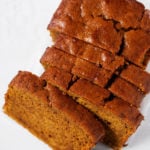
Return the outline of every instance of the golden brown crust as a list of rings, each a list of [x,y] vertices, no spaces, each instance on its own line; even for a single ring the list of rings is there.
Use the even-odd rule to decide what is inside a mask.
[[[71,83],[72,78],[72,74],[69,73],[64,71],[64,70],[59,69],[55,67],[49,67],[41,76],[41,78],[47,81],[50,81],[51,84],[55,86],[59,85],[59,87],[62,91],[66,91],[68,88],[70,81]]]
[[[107,104],[103,107],[106,109],[107,109],[117,116],[123,120],[128,123],[136,130],[136,129],[140,124],[143,119],[143,117],[136,107],[129,105],[128,104],[128,103],[118,98],[114,98],[114,99],[106,103]]]
[[[141,22],[141,28],[145,30],[146,31],[150,32],[150,10],[145,10],[144,15]]]
[[[72,68],[74,65],[75,61],[75,57],[69,54],[64,53],[64,52],[53,47],[48,47],[42,57],[40,61],[41,63],[41,65],[42,63],[44,67],[47,68],[50,66],[52,66],[60,68],[70,72]]]
[[[117,78],[116,78],[114,82],[112,84],[109,89],[113,94],[119,97],[128,102],[128,103],[137,107],[139,107],[144,96],[144,95],[138,88],[133,85],[129,83],[123,79],[119,77]]]
[[[31,94],[35,94],[34,95],[40,98],[46,102],[49,102],[48,98],[47,100],[48,95],[47,91],[45,91],[43,87],[46,85],[46,82],[42,80],[38,80],[40,79],[35,75],[29,72],[25,71],[19,71],[17,75],[13,78],[9,85],[9,88],[13,88],[13,87],[17,88],[21,90],[25,90],[23,91],[28,92]]]
[[[101,17],[95,16],[97,17],[92,17],[87,19],[89,21],[85,22],[84,21],[85,19],[82,19],[82,17],[78,17],[83,15],[81,11],[82,11],[82,7],[81,0],[79,0],[77,1],[81,4],[80,5],[76,5],[76,3],[73,3],[73,0],[63,0],[53,17],[53,18],[48,27],[49,30],[53,32],[53,31],[56,32],[65,33],[71,36],[76,37],[87,42],[100,47],[107,50],[113,52],[111,53],[115,53],[119,51],[122,39],[122,34],[121,32],[117,32],[115,28],[114,29],[114,25],[113,21],[107,21]],[[72,8],[76,8],[76,7],[80,8],[80,11],[77,11],[77,14],[75,15],[71,13]],[[87,18],[85,17],[83,17],[83,18]],[[76,20],[75,18],[76,16]]]
[[[124,29],[132,28],[136,28],[140,27],[140,21],[141,21],[144,10],[144,8],[143,4],[140,3],[135,0],[101,0],[101,2],[102,6],[101,6],[103,14],[107,19],[112,19],[120,23],[121,27],[126,28]]]
[[[90,20],[89,19],[88,25],[85,26],[84,24],[77,22],[72,21],[68,16],[60,16],[61,18],[56,19],[52,20],[52,21],[48,28],[50,31],[55,32],[65,33],[71,36],[76,37],[81,40],[85,41],[88,43],[90,43],[99,47],[107,50],[113,53],[115,53],[119,51],[122,39],[122,35],[121,32],[117,32],[113,27],[113,24],[110,20],[109,22],[104,20],[101,18],[97,18]],[[97,27],[94,28],[94,25],[97,24]],[[111,31],[111,34],[107,34],[110,33]],[[106,32],[103,32],[104,31]],[[115,39],[117,40],[114,40]]]
[[[98,71],[100,68],[99,68],[95,65],[79,58],[77,58],[75,64],[75,65],[72,70],[72,73],[79,76],[79,77],[83,77],[83,79],[85,75],[86,77],[89,81],[93,81],[94,79],[97,75]]]
[[[75,2],[72,0],[63,0],[54,15],[53,18],[48,27],[49,30],[53,32],[65,33],[66,34],[87,42],[100,47],[109,51],[113,53],[115,53],[119,51],[122,41],[122,34],[121,30],[122,28],[126,30],[131,28],[132,29],[140,28],[140,26],[142,18],[144,11],[144,6],[140,3],[134,0],[122,0],[118,1],[114,0],[102,0],[86,1],[78,0]],[[118,10],[119,7],[119,12]]]
[[[149,51],[150,47],[150,35],[145,32],[141,30],[135,30],[137,31],[131,30],[133,31],[126,32],[125,35],[125,47],[122,54],[126,59],[137,65],[141,67],[144,67],[148,64],[146,63],[145,65],[145,57],[147,52]]]
[[[41,79],[34,75],[29,72],[24,72],[20,71],[12,81],[8,87],[13,89],[14,88],[19,90],[17,91],[24,91],[24,93],[26,93],[30,94],[31,98],[34,94],[34,97],[37,96],[39,100],[40,99],[45,102],[49,105],[49,109],[56,109],[65,114],[67,118],[68,118],[73,122],[76,124],[86,132],[91,138],[95,143],[99,141],[103,137],[105,132],[103,127],[100,121],[97,120],[93,114],[83,107],[75,102],[73,99],[68,96],[61,94],[63,93],[56,88],[50,85],[49,84],[46,88],[48,89],[45,89],[45,81],[41,80]],[[5,108],[7,108],[7,103],[9,103],[9,100],[6,101],[4,109]],[[9,93],[5,94],[8,95],[9,95]],[[44,86],[43,84],[44,81]]]
[[[146,93],[148,93],[150,90],[150,74],[145,71],[144,71],[140,68],[133,65],[128,65],[130,66],[126,66],[128,67],[126,68],[121,72],[120,76],[130,82],[136,86],[142,91]]]
[[[113,82],[112,73],[102,68],[100,68],[93,64],[85,60],[78,58],[77,57],[76,62],[70,74],[61,69],[60,67],[57,69],[59,73],[57,76],[57,74],[53,76],[49,71],[45,71],[43,78],[47,80],[52,84],[58,87],[64,91],[66,92],[68,90],[66,90],[69,86],[70,82],[72,85],[72,80],[74,80],[70,78],[74,76],[74,75],[92,82],[91,85],[97,84],[98,85],[101,87],[105,87],[111,83],[113,84],[109,87],[109,89],[113,94],[114,95],[119,97],[131,104],[135,106],[139,107],[144,96],[144,95],[140,90],[138,86],[137,87],[131,84],[133,80],[130,79],[135,77],[126,78],[126,76],[121,75],[124,79],[119,78],[119,77],[114,81]],[[146,84],[148,84],[148,75],[146,80],[146,77],[145,80]],[[138,81],[135,80],[137,86],[138,83],[141,84],[141,82],[137,80]],[[87,90],[90,89],[92,89],[92,85],[91,87],[86,86],[88,87]],[[56,61],[57,66],[60,66],[58,61],[57,63]],[[80,92],[81,89],[79,85],[79,87],[78,86]],[[56,56],[52,57],[55,61],[55,57]],[[83,85],[82,88],[84,88],[84,86],[83,84],[80,85]],[[63,60],[61,63],[62,66],[63,62]],[[146,87],[149,88],[149,85]],[[131,74],[127,75],[129,76],[131,75]],[[133,74],[136,75],[134,72]],[[63,54],[66,55],[66,53]],[[53,55],[54,54],[50,55],[53,56]],[[52,63],[48,64],[51,65],[51,64]],[[66,79],[66,80],[63,79],[67,78]],[[77,84],[76,82],[75,85]]]
[[[46,83],[42,80],[39,80],[37,76],[32,74],[32,73],[25,71],[19,71],[17,75],[13,78],[9,85],[9,87],[13,87],[14,86],[18,88],[25,88],[25,90],[30,91],[32,94],[34,91],[43,90],[43,88],[45,84]]]
[[[105,87],[111,78],[113,73],[110,71],[104,69],[99,66],[96,65],[83,59],[78,58],[71,55],[53,47],[49,48],[48,48],[44,54],[41,59],[41,62],[43,66],[47,66],[44,68],[49,68],[49,66],[53,66],[63,71],[60,71],[64,79],[63,70],[69,72],[69,73],[78,77],[86,79],[102,87]],[[61,85],[61,86],[64,90],[65,87]],[[65,77],[68,78],[68,75]],[[52,76],[51,79],[53,78]],[[67,64],[68,62],[68,66]],[[53,82],[52,84],[54,84]],[[59,75],[58,76],[59,78]]]
[[[96,65],[82,59],[78,58],[77,57],[76,62],[73,68],[72,67],[72,72],[73,74],[78,76],[79,77],[86,79],[102,87],[105,87],[109,81],[112,76],[112,73],[111,72],[97,66]]]
[[[140,22],[142,18],[144,10],[144,5],[140,3],[135,0],[118,0],[120,1],[112,0],[91,0],[85,1],[79,0],[73,1],[75,0],[63,0],[60,5],[55,14],[54,13],[54,17],[56,17],[60,15],[62,15],[62,11],[63,13],[63,15],[69,15],[72,19],[73,20],[81,22],[86,22],[91,19],[97,17],[101,16],[105,18],[106,19],[111,20],[111,19],[117,22],[121,25],[121,27],[126,29],[131,28],[137,28],[140,26]],[[119,12],[118,10],[119,7]]]
[[[41,78],[45,80],[49,83],[57,87],[65,92],[69,93],[74,97],[82,97],[89,100],[90,101],[98,105],[100,104],[103,105],[105,101],[105,99],[108,99],[110,95],[110,92],[108,90],[96,85],[91,82],[87,80],[82,78],[75,80],[72,79],[74,78],[73,76],[71,81],[70,78],[69,78],[68,82],[66,78],[66,81],[63,80],[63,79],[66,76],[64,75],[68,75],[69,73],[68,73],[63,70],[56,68],[54,69],[57,69],[59,73],[58,76],[60,76],[60,79],[56,78],[53,78],[53,74],[49,71],[49,69],[44,72],[41,77]],[[65,86],[63,86],[64,84],[68,87],[67,90],[63,88]],[[62,81],[61,83],[60,80],[63,75]],[[62,83],[63,81],[65,82],[62,85]],[[67,76],[66,77],[67,79],[68,78]],[[69,75],[70,76],[71,74]]]
[[[86,99],[91,102],[97,105],[103,105],[105,101],[105,99],[109,98],[110,94],[111,93],[107,90],[96,85],[95,85],[88,81],[83,79],[80,79],[72,85],[69,90],[68,93],[72,95],[72,96],[79,97]]]
[[[63,33],[73,37],[75,37],[88,43],[90,43],[113,53],[120,53],[129,61],[139,66],[144,68],[147,64],[149,57],[147,59],[147,53],[149,49],[150,45],[149,39],[149,35],[145,33],[143,30],[148,31],[149,25],[149,11],[145,9],[143,5],[135,0],[122,0],[118,1],[114,0],[110,1],[111,0],[94,0],[96,3],[92,1],[86,1],[78,0],[75,2],[72,0],[63,0],[53,17],[53,18],[48,27],[51,32]],[[76,12],[72,11],[74,7],[78,10]],[[142,28],[141,32],[139,28]],[[119,11],[117,10],[119,6]]]
[[[95,65],[100,65],[106,69],[111,71],[113,72],[124,65],[124,58],[120,56],[117,56],[98,47],[92,45],[85,42],[69,36],[63,34],[59,34],[57,37],[56,42],[55,40],[54,47],[55,47],[64,51],[79,58],[81,58],[88,61],[97,64]]]

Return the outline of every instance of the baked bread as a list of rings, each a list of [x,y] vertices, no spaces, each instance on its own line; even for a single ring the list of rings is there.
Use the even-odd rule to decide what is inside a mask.
[[[55,13],[48,27],[54,41],[54,45],[47,48],[40,61],[44,67],[45,71],[40,78],[28,72],[20,72],[11,82],[5,98],[6,98],[4,109],[7,114],[19,122],[44,141],[55,149],[66,150],[90,150],[100,140],[111,146],[115,150],[120,150],[127,140],[136,130],[140,124],[143,118],[137,107],[140,107],[143,98],[150,90],[150,74],[144,71],[150,58],[150,37],[149,33],[150,29],[150,19],[149,10],[145,10],[144,6],[135,0],[69,0],[63,0]],[[103,123],[102,127],[100,119]]]
[[[112,72],[114,72],[118,70],[123,67],[125,62],[124,63],[124,58],[120,56],[118,56],[107,51],[101,48],[94,46],[93,45],[77,39],[63,34],[59,34],[56,39],[54,45],[57,49],[60,49],[64,51],[65,52],[82,59],[86,60],[95,64],[98,66],[101,66],[107,70],[109,70]]]
[[[124,69],[123,69],[120,75],[123,78],[133,84],[139,88],[142,92],[147,93],[150,91],[150,74],[148,72],[144,71],[138,67],[134,65],[129,65]]]
[[[137,107],[139,107],[143,98],[144,98],[144,94],[136,87],[134,85],[130,84],[125,80],[119,77],[115,79],[115,80],[109,88],[109,89],[112,93],[118,97],[119,97],[128,102],[128,103]]]
[[[122,54],[126,59],[135,64],[143,68],[147,65],[147,60],[148,58],[147,53],[149,52],[150,46],[150,34],[146,33],[145,31],[139,30],[133,31],[135,30],[133,30],[126,32],[124,35],[124,39],[125,43],[124,48]]]
[[[79,77],[87,79],[102,87],[105,87],[107,84],[112,75],[112,72],[110,71],[97,66],[94,64],[83,59],[81,59],[66,53],[62,51],[61,50],[54,47],[48,47],[45,52],[41,58],[40,61],[44,67],[44,68],[48,68],[51,66],[53,66],[62,69],[75,75]],[[103,80],[100,79],[103,78]]]
[[[72,68],[74,65],[76,58],[73,56],[69,54],[65,54],[64,52],[53,47],[51,48],[48,47],[45,52],[43,58],[41,58],[40,62],[42,63],[45,69],[46,69],[50,66],[57,66],[57,67],[65,70],[69,72],[73,69]]]
[[[134,70],[134,75],[137,79],[140,75],[142,79],[143,77],[143,81],[139,80],[136,81],[137,84],[133,85],[132,82],[134,80],[132,76],[128,75],[129,79],[128,78],[121,75],[124,79],[120,78],[116,73],[116,72],[113,73],[110,71],[100,67],[86,60],[78,58],[74,56],[74,61],[71,61],[73,56],[58,49],[53,47],[49,48],[47,48],[45,53],[43,55],[40,60],[42,64],[46,69],[51,68],[51,66],[53,66],[58,69],[59,74],[54,76],[63,76],[63,80],[65,79],[65,75],[62,74],[66,74],[70,73],[70,77],[71,76],[75,78],[82,78],[92,82],[93,83],[101,87],[106,88],[111,91],[113,95],[119,97],[128,102],[128,103],[137,107],[139,107],[143,98],[146,95],[141,91],[143,90],[140,90],[142,85],[144,85],[144,82],[147,83],[147,86],[149,89],[150,79],[150,75],[139,68],[138,67],[136,73]],[[67,80],[69,75],[66,75],[66,76],[67,84],[65,81],[64,84],[69,85],[74,79],[69,78],[71,80]],[[123,74],[124,70],[128,70],[126,68],[122,68],[122,73],[120,74]],[[65,88],[59,84],[59,89],[63,89]],[[70,61],[71,63],[67,65],[66,62]],[[53,82],[56,82],[57,79],[54,79]],[[61,53],[61,57],[59,57],[59,56]],[[67,85],[66,87],[65,89],[67,89]],[[59,60],[58,61],[58,56],[59,58]],[[51,78],[51,74],[50,77],[48,78]],[[144,77],[146,76],[147,78]],[[58,84],[53,84],[56,85]]]
[[[28,72],[19,72],[17,76],[13,79],[9,85],[9,88],[5,96],[6,101],[4,106],[4,110],[6,114],[7,114],[21,124],[26,128],[32,133],[41,139],[49,145],[58,150],[89,150],[94,147],[96,143],[104,137],[105,132],[101,122],[97,120],[93,114],[74,101],[69,97],[65,95],[60,91],[56,88],[50,85],[46,86],[46,82],[42,80],[36,76]]]
[[[149,48],[150,50],[149,20],[149,11],[145,9],[143,5],[135,0],[122,0],[118,1],[114,0],[75,0],[62,0],[62,1],[49,24],[48,29],[51,33],[54,43],[54,44],[51,48],[47,48],[46,52],[42,57],[40,61],[46,70],[41,77],[50,83],[62,90],[64,88],[58,79],[51,75],[51,71],[55,69],[59,71],[59,75],[61,76],[69,73],[71,77],[70,81],[62,79],[63,84],[67,85],[63,91],[68,94],[85,107],[89,109],[102,119],[107,129],[106,132],[105,142],[115,149],[120,149],[127,140],[136,130],[143,118],[137,107],[139,107],[145,94],[149,92],[150,88],[150,75],[143,70],[146,68],[150,55]],[[63,53],[63,61],[59,62],[56,56],[56,53]],[[56,52],[50,54],[51,58],[47,59],[48,57],[47,53],[53,50]],[[70,64],[66,65],[66,61],[67,55]],[[74,57],[72,62],[70,57]],[[131,113],[133,116],[130,118]]]
[[[104,139],[104,142],[109,145],[115,149],[120,149],[125,143],[130,136],[135,132],[137,128],[140,124],[143,119],[143,117],[140,113],[137,108],[118,98],[111,95],[109,91],[98,86],[84,79],[79,79],[75,81],[71,83],[72,84],[67,87],[69,87],[67,93],[71,96],[79,103],[93,112],[102,120],[103,120],[106,130],[106,135]],[[50,84],[54,84],[52,85],[56,86],[61,89],[61,84],[59,84],[59,79],[58,81],[51,77],[51,71],[49,70],[53,70],[53,67],[51,67],[45,71],[41,77],[41,78],[45,80]],[[64,72],[63,70],[62,73]]]
[[[119,56],[120,55],[115,55],[102,49],[92,45],[85,42],[69,36],[63,34],[59,34],[57,37],[56,41],[55,39],[54,47],[72,55],[85,60],[89,62],[91,62],[97,65],[98,66],[102,66],[102,68],[103,68],[117,74],[119,72],[121,72],[120,76],[129,82],[133,84],[139,88],[142,92],[147,93],[150,91],[150,75],[148,72],[144,71],[135,65],[131,64],[125,64],[126,62],[123,57]],[[145,24],[149,29],[150,31],[150,25],[148,26],[148,20],[150,23],[150,18],[148,18],[148,15],[150,12],[149,10],[146,10],[143,20],[147,21],[147,25],[145,22]],[[149,57],[150,56],[149,51],[147,52],[145,56],[143,54],[143,57],[147,57],[145,60],[146,61]],[[146,43],[148,44],[147,40]],[[146,19],[147,16],[147,20]]]
[[[146,31],[150,32],[150,10],[145,10],[144,15],[141,22],[141,28],[145,30]]]
[[[58,35],[61,33],[71,36],[106,50],[107,51],[118,54],[124,56],[126,60],[135,64],[141,67],[141,68],[145,68],[150,57],[148,53],[150,48],[150,35],[146,32],[150,31],[149,21],[150,23],[149,11],[145,9],[143,5],[135,0],[122,0],[118,1],[114,0],[91,0],[87,1],[77,0],[74,3],[74,0],[62,0],[61,4],[55,13],[53,17],[48,26],[48,30],[51,32],[53,39],[57,40]]]

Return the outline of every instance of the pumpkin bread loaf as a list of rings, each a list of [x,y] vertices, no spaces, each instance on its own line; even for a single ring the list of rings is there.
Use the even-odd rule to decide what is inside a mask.
[[[4,112],[20,123],[45,142],[56,150],[91,150],[99,140],[116,150],[120,150],[127,141],[130,136],[135,132],[144,118],[138,109],[144,97],[150,90],[150,74],[144,70],[150,58],[150,11],[145,9],[144,5],[134,0],[63,0],[54,14],[48,26],[51,35],[54,42],[52,46],[47,48],[40,60],[45,70],[40,77],[38,77],[29,72],[19,72],[9,85],[9,87],[5,97],[6,101],[4,107]]]
[[[101,122],[97,120],[93,114],[67,96],[62,94],[58,89],[50,85],[46,87],[46,83],[42,80],[36,76],[28,72],[19,72],[18,74],[12,81],[9,85],[9,88],[5,96],[6,101],[4,107],[4,112],[17,121],[35,135],[51,146],[55,149],[64,150],[89,150],[94,147],[96,143],[104,137],[105,132]]]

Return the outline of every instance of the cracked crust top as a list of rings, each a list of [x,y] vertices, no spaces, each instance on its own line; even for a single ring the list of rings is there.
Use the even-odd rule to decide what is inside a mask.
[[[54,15],[52,20],[49,25],[48,28],[51,32],[57,32],[64,33],[97,46],[107,50],[113,53],[115,53],[119,52],[122,41],[123,33],[122,31],[125,31],[131,29],[137,29],[141,27],[145,28],[147,30],[149,20],[146,25],[145,27],[143,23],[140,22],[145,22],[146,19],[143,19],[143,16],[148,19],[147,10],[144,15],[144,6],[140,3],[134,0],[87,0],[89,1],[83,0],[62,0],[62,2],[57,10]]]
[[[147,33],[142,30],[131,30],[133,31],[129,31],[125,33],[125,42],[124,49],[122,53],[122,54],[126,59],[135,64],[143,68],[147,65],[147,59],[149,59],[147,55],[149,51],[150,47],[150,34]]]
[[[103,17],[95,16],[97,17],[88,17],[87,21],[85,21],[86,15],[91,12],[96,8],[94,6],[89,13],[88,10],[91,10],[83,7],[86,6],[92,6],[94,5],[84,4],[85,3],[89,3],[91,2],[85,1],[78,0],[75,2],[72,0],[63,0],[59,7],[54,15],[52,20],[48,27],[48,29],[52,31],[52,32],[56,32],[65,33],[71,36],[76,37],[87,42],[105,49],[112,52],[113,53],[115,53],[119,51],[122,39],[122,33],[114,28],[114,22],[110,20],[111,21],[106,21]],[[97,5],[100,4],[97,0]],[[74,8],[77,9],[78,7],[78,10],[74,10]],[[85,18],[83,14],[83,13],[85,13]],[[91,3],[94,3],[93,0]],[[88,15],[92,16],[92,14]],[[110,33],[112,34],[107,34]]]

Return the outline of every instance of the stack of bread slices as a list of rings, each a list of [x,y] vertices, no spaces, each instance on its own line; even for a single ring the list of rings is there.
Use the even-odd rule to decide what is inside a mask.
[[[4,107],[4,112],[20,123],[34,134],[56,150],[90,150],[100,141],[117,150],[121,149],[128,139],[137,129],[144,117],[139,110],[142,101],[144,97],[150,90],[150,75],[145,69],[150,58],[150,11],[145,9],[142,4],[134,0],[63,0],[54,15],[48,27],[54,42],[52,46],[47,48],[40,60],[45,70],[40,77],[25,71],[20,71],[14,78],[9,85],[8,91],[5,96],[6,101]]]

